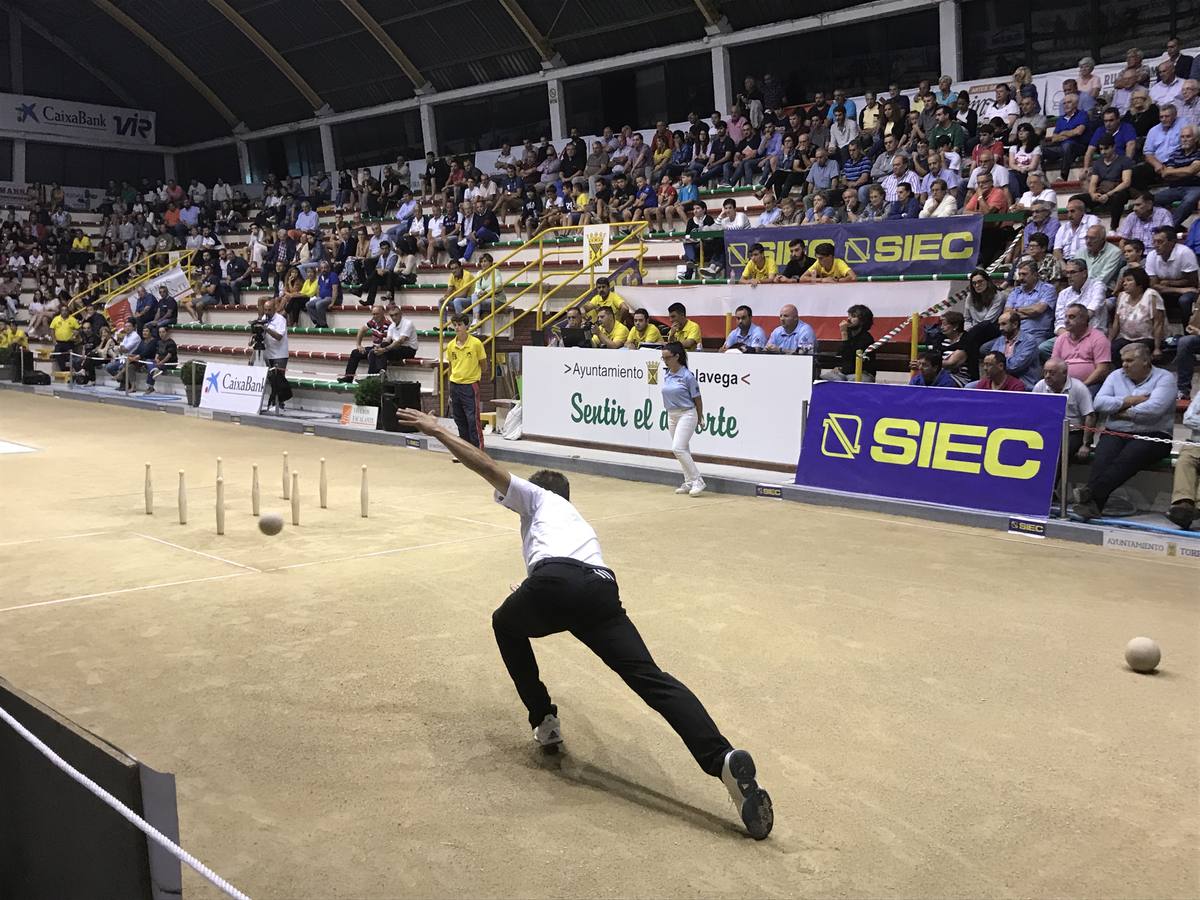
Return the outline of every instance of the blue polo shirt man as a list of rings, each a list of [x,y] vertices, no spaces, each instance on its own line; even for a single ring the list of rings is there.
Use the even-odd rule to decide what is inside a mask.
[[[766,331],[752,321],[752,310],[746,306],[739,306],[735,312],[739,323],[728,335],[722,350],[741,349],[747,348],[759,351],[763,350],[767,343]]]
[[[773,330],[767,342],[766,351],[786,354],[813,353],[816,347],[816,338],[814,329],[808,324],[800,320],[795,305],[788,304],[781,309],[780,314],[781,324]]]
[[[1051,336],[1057,295],[1053,285],[1040,280],[1036,266],[1023,263],[1018,267],[1019,282],[1010,293],[1006,306],[1010,311],[1030,310],[1020,316],[1020,330],[1022,334],[1034,338],[1039,342]]]

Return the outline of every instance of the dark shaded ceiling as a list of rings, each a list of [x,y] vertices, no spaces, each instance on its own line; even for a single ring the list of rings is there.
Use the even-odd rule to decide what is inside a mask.
[[[339,112],[411,98],[415,89],[404,72],[341,0],[227,0],[300,75],[327,106]],[[250,130],[312,117],[314,109],[304,95],[220,10],[205,0],[111,0],[184,62]],[[541,71],[541,56],[499,0],[358,0],[437,91],[466,87]],[[160,145],[181,145],[230,134],[230,126],[209,101],[137,37],[89,0],[5,0],[85,57],[143,107],[158,113]],[[696,0],[516,0],[566,65],[704,37],[706,20]],[[789,0],[709,0],[708,4],[739,28],[822,11],[840,4]],[[26,61],[26,91],[62,96],[63,80],[38,77],[47,70]],[[108,89],[94,82],[71,99],[103,100]],[[107,101],[124,106],[118,97]]]

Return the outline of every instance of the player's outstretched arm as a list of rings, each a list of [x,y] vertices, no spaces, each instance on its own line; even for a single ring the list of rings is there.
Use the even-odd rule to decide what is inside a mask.
[[[442,427],[436,417],[414,409],[399,409],[397,413],[397,421],[402,425],[414,427],[424,434],[437,439],[458,459],[469,469],[482,477],[502,495],[507,494],[510,486],[511,477],[509,472],[502,468],[482,450],[463,440]]]

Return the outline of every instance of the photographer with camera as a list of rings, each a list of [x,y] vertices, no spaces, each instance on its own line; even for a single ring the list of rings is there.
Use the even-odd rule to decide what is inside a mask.
[[[277,414],[282,415],[285,409],[285,402],[291,398],[292,392],[284,373],[287,367],[288,357],[287,319],[278,309],[280,301],[270,298],[264,300],[263,316],[251,322],[251,336],[247,354],[253,361],[260,353],[268,368],[267,380],[270,389],[266,409],[276,408]]]

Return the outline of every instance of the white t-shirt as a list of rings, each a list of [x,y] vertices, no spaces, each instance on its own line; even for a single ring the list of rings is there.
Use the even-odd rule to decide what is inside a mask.
[[[1175,279],[1182,278],[1184,274],[1198,271],[1198,262],[1195,253],[1188,247],[1181,243],[1176,242],[1168,259],[1163,261],[1157,249],[1152,250],[1146,257],[1145,267],[1148,275],[1166,279]]]
[[[1008,169],[998,164],[994,164],[991,170],[994,187],[1005,188],[1009,186],[1009,173]],[[977,185],[977,180],[982,168],[976,165],[971,171],[967,185],[969,189],[974,189]]]
[[[538,560],[555,557],[568,557],[589,565],[605,567],[596,534],[571,503],[560,496],[513,475],[506,495],[495,492],[495,502],[519,514],[521,522],[522,550],[528,572]]]
[[[1016,102],[1010,98],[1005,105],[999,105],[993,98],[985,108],[985,113],[978,118],[981,125],[985,122],[989,122],[994,118],[1001,118],[1007,125],[1021,114]]]
[[[285,316],[279,313],[275,313],[266,325],[270,330],[282,335],[281,339],[277,340],[269,333],[264,334],[264,354],[267,359],[282,359],[288,357],[287,320]]]
[[[1066,385],[1059,393],[1067,395],[1066,418],[1074,425],[1079,425],[1083,423],[1084,418],[1094,412],[1093,400],[1090,391],[1076,378],[1068,376]],[[1045,379],[1040,379],[1033,389],[1033,393],[1053,393]]]
[[[399,323],[394,321],[389,325],[386,336],[389,341],[398,341],[401,345],[410,347],[415,351],[418,347],[418,339],[415,326],[410,319],[402,318]]]

